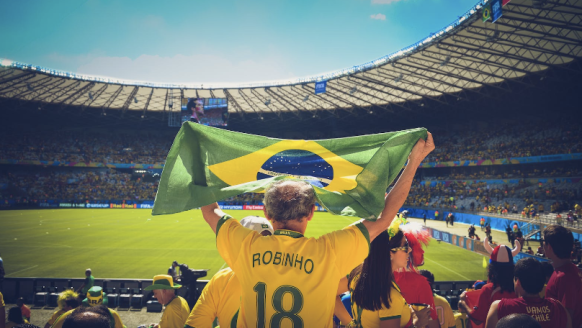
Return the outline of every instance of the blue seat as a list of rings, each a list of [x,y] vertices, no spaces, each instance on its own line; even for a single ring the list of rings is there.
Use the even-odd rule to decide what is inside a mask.
[[[119,297],[118,306],[121,308],[130,308],[131,304],[131,292],[130,288],[120,288],[119,291]]]
[[[34,292],[35,292],[34,297],[34,306],[43,307],[47,302],[47,294],[48,296],[47,288],[44,286],[36,286]]]
[[[108,288],[104,288],[104,294],[107,295],[108,301],[108,306],[111,307],[117,307],[119,304],[119,293],[116,292],[116,288],[112,287],[106,287]]]

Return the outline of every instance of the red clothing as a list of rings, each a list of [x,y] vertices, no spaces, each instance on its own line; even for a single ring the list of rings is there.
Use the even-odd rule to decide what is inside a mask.
[[[20,307],[23,317],[30,319],[31,315],[31,311],[29,307],[27,305],[23,304],[21,308]]]
[[[438,321],[438,316],[434,302],[433,294],[430,285],[424,276],[414,272],[394,272],[394,280],[399,287],[402,295],[408,304],[419,303],[424,303],[430,305],[431,309],[431,319]]]
[[[484,323],[491,305],[494,301],[504,299],[509,299],[516,298],[515,292],[501,292],[499,287],[494,287],[493,283],[487,283],[480,289],[481,293],[480,293],[478,301],[473,310],[470,314],[471,317]]]
[[[534,297],[523,297],[525,298],[505,299],[501,300],[498,305],[498,320],[513,313],[521,313],[530,315],[539,322],[542,328],[559,328],[566,327],[567,323],[567,316],[565,308],[557,301],[553,299]]]
[[[561,302],[563,306],[571,311],[572,317],[572,327],[582,327],[582,279],[579,269],[574,264],[570,262],[555,270],[548,282],[546,290],[546,298],[553,298]]]

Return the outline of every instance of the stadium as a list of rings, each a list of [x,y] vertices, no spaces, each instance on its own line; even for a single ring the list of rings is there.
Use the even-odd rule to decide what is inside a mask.
[[[562,225],[574,235],[572,262],[581,268],[582,205],[582,0],[503,0],[502,16],[493,22],[483,14],[493,1],[481,0],[451,24],[402,50],[362,64],[327,74],[270,83],[246,83],[238,86],[167,84],[92,76],[62,71],[0,58],[0,109],[3,115],[0,136],[0,254],[5,270],[2,292],[6,304],[14,304],[20,296],[37,311],[31,323],[42,327],[55,309],[58,292],[83,285],[83,272],[89,266],[128,328],[159,317],[162,306],[144,289],[152,284],[152,276],[165,273],[174,261],[186,264],[201,276],[194,283],[199,292],[216,273],[227,266],[216,248],[216,239],[198,209],[167,215],[151,215],[169,150],[183,122],[192,121],[220,129],[279,139],[317,140],[367,135],[424,127],[434,135],[436,149],[420,164],[401,212],[412,222],[424,223],[432,238],[425,250],[425,268],[435,275],[434,289],[456,309],[460,293],[478,280],[487,280],[485,234],[479,227],[481,218],[491,227],[494,244],[510,244],[506,230],[518,229],[526,244],[514,260],[530,257],[547,262],[539,242],[547,225]],[[250,215],[263,216],[263,193],[250,192],[220,199],[219,205],[237,220]],[[359,218],[333,215],[320,204],[304,236],[318,237],[356,222]],[[455,217],[455,226],[442,220],[451,214]],[[477,232],[467,232],[471,225],[477,226]]]

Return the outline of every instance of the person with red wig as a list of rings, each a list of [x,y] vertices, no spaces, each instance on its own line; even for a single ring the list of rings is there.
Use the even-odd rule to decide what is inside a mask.
[[[400,288],[402,295],[408,304],[425,304],[429,305],[431,309],[430,314],[431,319],[428,326],[437,328],[440,327],[438,317],[431,287],[426,278],[419,273],[418,267],[424,265],[424,253],[423,246],[429,245],[430,233],[421,224],[404,221],[400,228],[407,240],[412,250],[409,255],[407,266],[394,271],[394,280]]]

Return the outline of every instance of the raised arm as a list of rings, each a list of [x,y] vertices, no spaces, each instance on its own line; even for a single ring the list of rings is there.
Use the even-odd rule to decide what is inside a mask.
[[[216,229],[218,221],[226,214],[222,211],[217,203],[213,203],[208,205],[201,207],[201,210],[203,217],[215,234],[216,234]]]
[[[340,321],[342,325],[347,325],[353,320],[349,313],[346,309],[341,299],[342,294],[348,291],[348,281],[346,277],[342,277],[339,283],[335,304],[334,314]]]
[[[383,231],[387,229],[393,220],[399,210],[404,203],[409,193],[412,182],[417,169],[422,161],[435,147],[432,135],[429,131],[427,140],[420,139],[413,148],[409,156],[407,165],[392,189],[385,199],[385,206],[379,218],[374,222],[363,220],[363,224],[368,229],[370,240],[371,241]]]

